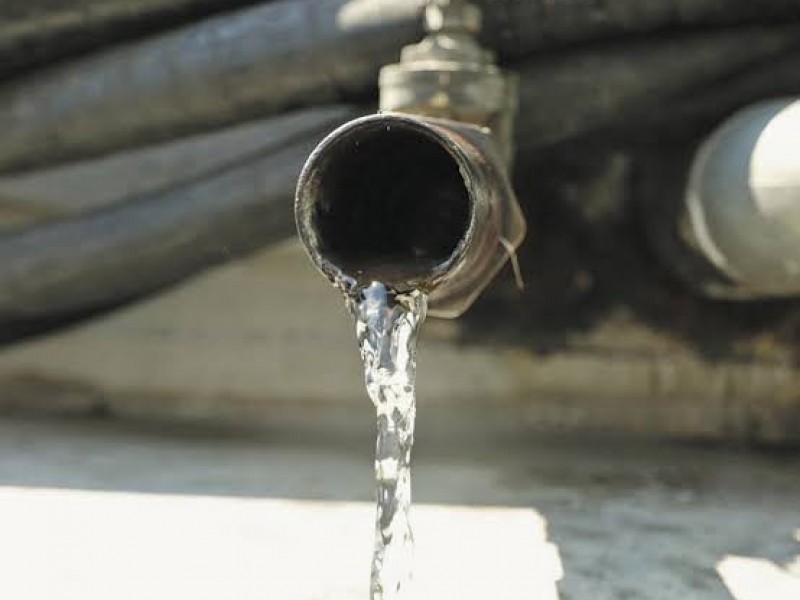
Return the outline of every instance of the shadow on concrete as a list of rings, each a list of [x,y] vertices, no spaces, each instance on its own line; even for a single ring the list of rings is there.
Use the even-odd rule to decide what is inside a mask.
[[[475,440],[468,445],[438,444],[434,432],[421,430],[414,466],[415,502],[422,504],[532,508],[546,518],[549,539],[557,545],[566,574],[559,584],[561,600],[644,598],[650,600],[686,596],[702,600],[731,600],[714,567],[726,556],[758,556],[783,565],[796,556],[796,542],[785,534],[800,527],[800,482],[796,476],[800,462],[797,455],[759,454],[714,448],[603,442],[499,440]],[[371,441],[367,437],[340,441],[257,435],[238,432],[122,425],[109,421],[58,421],[0,420],[0,488],[10,487],[131,492],[153,494],[357,502],[372,502]]]

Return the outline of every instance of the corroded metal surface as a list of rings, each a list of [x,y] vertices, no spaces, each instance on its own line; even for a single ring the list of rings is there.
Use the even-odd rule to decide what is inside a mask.
[[[454,121],[394,113],[365,116],[342,126],[325,138],[309,157],[298,182],[295,211],[300,237],[316,267],[336,285],[362,286],[375,279],[401,290],[418,288],[430,293],[430,315],[457,318],[470,306],[506,262],[525,236],[526,224],[496,145],[486,130]],[[423,169],[415,163],[424,147],[444,155],[442,170],[449,165],[456,181],[442,180],[440,172],[414,179]],[[369,229],[401,233],[390,238],[402,240],[386,250],[363,243]],[[417,141],[402,155],[388,153],[395,141],[410,136]],[[413,229],[424,232],[422,247],[408,250],[405,243]],[[444,252],[421,253],[430,245],[438,248],[442,236]],[[361,230],[347,235],[356,218]],[[357,199],[353,181],[362,182]],[[359,152],[368,153],[361,161],[353,159]],[[415,207],[429,207],[425,210],[406,210]],[[399,198],[396,190],[402,190],[405,195]],[[444,237],[451,229],[455,235]],[[366,144],[374,139],[374,147]]]

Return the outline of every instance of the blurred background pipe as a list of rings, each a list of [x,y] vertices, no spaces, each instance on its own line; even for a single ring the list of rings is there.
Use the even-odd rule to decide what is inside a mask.
[[[792,98],[758,103],[739,112],[724,123],[701,145],[694,158],[677,227],[686,243],[714,269],[732,283],[728,289],[704,289],[705,294],[732,299],[750,299],[800,295],[800,101]]]

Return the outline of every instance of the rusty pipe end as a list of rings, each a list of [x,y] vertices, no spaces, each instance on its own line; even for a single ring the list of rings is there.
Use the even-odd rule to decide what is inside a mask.
[[[430,315],[450,317],[462,315],[507,259],[509,246],[516,248],[524,238],[525,224],[501,158],[487,130],[449,120],[387,113],[358,118],[340,127],[325,138],[311,154],[300,175],[294,208],[300,238],[314,264],[329,280],[349,291],[380,281],[400,291],[416,288],[429,292]]]

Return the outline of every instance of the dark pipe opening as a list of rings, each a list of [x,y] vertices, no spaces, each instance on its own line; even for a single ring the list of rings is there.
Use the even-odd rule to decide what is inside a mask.
[[[401,124],[378,123],[369,125],[351,132],[327,148],[327,154],[315,176],[317,199],[312,215],[321,253],[348,274],[364,280],[369,277],[387,280],[411,279],[429,275],[432,268],[445,262],[450,258],[467,231],[471,214],[470,195],[455,159],[432,135]]]

